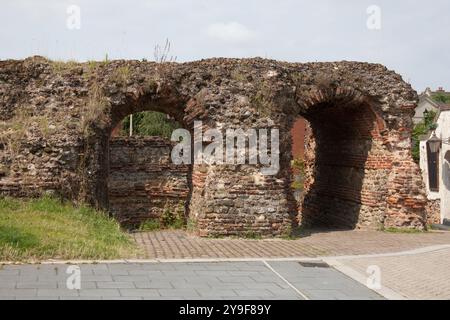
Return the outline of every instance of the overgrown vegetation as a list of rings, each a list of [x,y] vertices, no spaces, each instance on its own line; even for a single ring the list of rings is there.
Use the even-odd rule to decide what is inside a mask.
[[[140,224],[138,230],[141,231],[153,231],[165,229],[173,229],[177,230],[186,228],[183,217],[174,214],[170,211],[167,212],[165,212],[161,218],[154,218],[146,220]]]
[[[185,224],[184,211],[184,202],[180,201],[178,208],[175,209],[166,205],[161,216],[157,218],[148,219],[141,223],[138,229],[140,231],[152,231],[164,229],[183,229],[186,227],[191,227]],[[189,225],[191,223],[189,219],[188,221]]]
[[[232,70],[231,73],[231,78],[237,81],[242,82],[246,82],[248,76],[244,73],[238,70]]]
[[[420,136],[427,134],[431,130],[436,129],[435,118],[437,113],[433,111],[424,111],[424,120],[419,123],[415,125],[412,135],[412,153],[413,159],[418,163],[420,159]]]
[[[0,122],[0,143],[6,146],[11,155],[15,155],[19,151],[22,141],[30,131],[38,131],[42,137],[47,138],[56,130],[56,126],[50,126],[48,118],[44,115],[34,115],[32,109],[26,106],[21,106],[16,109],[14,117],[7,121]]]
[[[242,235],[244,237],[242,238],[253,240],[258,240],[262,239],[262,235],[259,233],[251,230],[246,232]]]
[[[131,76],[131,72],[129,67],[127,66],[122,66],[114,70],[112,77],[113,82],[121,86],[125,86],[130,78]]]
[[[170,208],[166,208],[163,213],[161,217],[161,223],[163,227],[176,229],[180,229],[184,227],[184,218],[178,213],[174,213]]]
[[[189,232],[193,232],[197,230],[198,229],[197,226],[197,221],[191,218],[188,218],[186,224],[186,230]]]
[[[404,233],[408,234],[423,233],[427,231],[425,231],[416,229],[402,228],[398,228],[391,227],[387,228],[383,228],[382,231],[390,233]]]
[[[110,104],[103,91],[99,84],[96,82],[91,85],[85,109],[82,116],[81,128],[85,135],[89,135],[87,131],[90,124],[95,123],[98,127],[103,128],[108,124],[109,120],[109,112]]]
[[[450,94],[446,93],[438,92],[439,93],[434,93],[432,96],[432,98],[435,102],[447,104],[448,103],[450,103]]]
[[[301,191],[304,187],[305,166],[304,160],[300,158],[295,158],[295,159],[291,161],[291,166],[294,178],[294,180],[291,185],[292,189]]]
[[[160,230],[161,228],[161,223],[159,219],[148,219],[143,222],[140,225],[138,229],[140,231],[151,231]]]
[[[172,133],[174,129],[180,128],[180,124],[173,119],[169,118],[166,114],[158,112],[150,111],[146,111],[133,114],[133,135],[140,136],[159,136],[164,137],[170,139]],[[130,116],[127,116],[122,122],[122,126],[121,135],[129,135],[130,127]]]
[[[160,63],[171,62],[175,62],[177,58],[176,56],[169,56],[170,51],[171,47],[171,42],[167,38],[163,47],[158,44],[154,47],[154,56],[155,62]]]
[[[259,89],[256,93],[251,99],[251,101],[250,101],[252,105],[257,111],[261,116],[266,117],[270,115],[271,113],[272,107],[272,103],[270,99],[270,94],[271,90],[267,83],[261,83],[259,87]]]
[[[57,61],[49,60],[53,73],[58,74],[63,74],[67,72],[80,65],[79,63],[73,60],[63,61]]]
[[[287,240],[296,240],[303,237],[307,235],[308,231],[307,229],[300,225],[296,225],[298,226],[292,227],[292,226],[286,229],[281,236],[282,239]]]
[[[0,198],[0,261],[17,261],[28,262],[49,259],[110,259],[136,256],[138,252],[134,243],[128,235],[121,230],[117,222],[103,213],[83,205],[77,207],[67,202],[62,202],[57,199],[48,196],[38,199],[24,199]]]

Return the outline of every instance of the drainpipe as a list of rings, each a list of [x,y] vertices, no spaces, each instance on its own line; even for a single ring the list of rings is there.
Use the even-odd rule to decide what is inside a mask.
[[[131,113],[130,117],[130,121],[129,132],[129,136],[131,137],[133,133],[133,116]]]

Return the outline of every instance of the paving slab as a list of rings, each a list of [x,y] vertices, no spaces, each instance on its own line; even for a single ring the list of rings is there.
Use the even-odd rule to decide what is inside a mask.
[[[345,258],[336,260],[343,266],[342,271],[347,273],[351,276],[362,279],[366,278],[370,275],[369,271],[376,267],[379,271],[379,275],[381,290],[385,289],[390,290],[399,295],[391,298],[399,299],[403,298],[408,299],[450,299],[450,248],[412,254],[403,254],[396,256],[382,256]]]
[[[142,263],[131,263],[101,264],[91,268],[87,265],[82,265],[80,278],[81,288],[69,289],[61,274],[67,277],[72,275],[58,272],[51,274],[52,267],[41,268],[37,265],[5,266],[0,270],[0,296],[10,299],[150,299],[253,299],[257,300],[266,299],[304,299],[305,297],[315,299],[342,299],[352,296],[364,297],[371,299],[378,297],[373,291],[363,287],[356,281],[331,268],[313,270],[301,266],[298,262],[286,261],[275,262],[255,261],[215,262],[190,263],[180,262]],[[150,273],[143,275],[132,275],[137,271],[153,271],[158,268],[156,273]],[[37,280],[29,281],[26,277],[27,273],[33,274]],[[65,270],[69,266],[59,264],[59,270]],[[96,275],[97,270],[102,275]]]

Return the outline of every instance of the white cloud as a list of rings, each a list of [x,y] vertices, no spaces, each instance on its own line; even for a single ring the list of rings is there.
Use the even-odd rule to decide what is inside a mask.
[[[215,39],[227,42],[240,43],[250,41],[256,37],[256,33],[249,29],[245,26],[237,22],[233,22],[221,23],[215,23],[208,26],[207,31],[208,36]]]

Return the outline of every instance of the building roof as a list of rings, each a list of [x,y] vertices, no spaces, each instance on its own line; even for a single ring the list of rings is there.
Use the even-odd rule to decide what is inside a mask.
[[[420,96],[424,95],[432,97],[431,96],[438,94],[450,95],[450,92],[444,90],[443,87],[439,87],[436,91],[432,91],[429,87],[427,88],[426,88],[424,92],[420,94]]]
[[[437,123],[438,120],[442,112],[450,112],[450,104],[440,104],[439,106],[439,110],[433,122],[433,123]],[[435,130],[429,130],[427,133],[418,137],[420,141],[425,141],[429,139],[431,137],[432,133]]]
[[[441,111],[450,111],[450,104],[443,104],[439,105],[440,112]]]
[[[440,110],[446,110],[450,107],[450,103],[446,102],[447,103],[437,101],[434,98],[438,95],[442,95],[448,97],[448,101],[450,101],[450,92],[446,91],[441,87],[437,89],[439,90],[433,91],[429,88],[427,88],[424,92],[419,95],[420,99],[420,101],[426,101],[431,104],[435,107]]]

